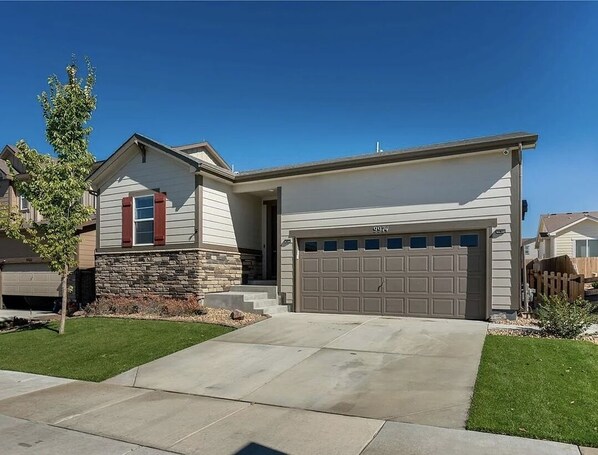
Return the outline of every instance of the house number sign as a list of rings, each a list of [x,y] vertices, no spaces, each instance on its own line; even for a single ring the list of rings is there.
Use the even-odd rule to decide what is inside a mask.
[[[389,226],[374,226],[373,228],[373,232],[378,233],[385,233],[389,231]]]

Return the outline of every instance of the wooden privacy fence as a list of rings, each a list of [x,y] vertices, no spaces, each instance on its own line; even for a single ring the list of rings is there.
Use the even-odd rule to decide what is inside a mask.
[[[584,298],[584,276],[582,275],[546,271],[540,272],[535,272],[532,270],[528,270],[528,283],[530,288],[535,289],[537,298],[541,295],[550,296],[557,295],[564,292],[568,295],[570,302],[579,297]]]
[[[592,277],[598,275],[598,257],[584,257],[580,258],[572,258],[570,259],[577,271],[577,273],[581,274],[587,277]]]

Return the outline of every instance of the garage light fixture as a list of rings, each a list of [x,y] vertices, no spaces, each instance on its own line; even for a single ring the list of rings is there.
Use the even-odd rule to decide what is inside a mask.
[[[494,239],[495,238],[497,238],[505,234],[506,233],[506,229],[500,228],[499,229],[495,229],[492,233],[490,237]]]

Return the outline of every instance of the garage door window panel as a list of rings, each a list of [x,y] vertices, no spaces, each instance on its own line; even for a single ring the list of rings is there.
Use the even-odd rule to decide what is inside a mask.
[[[337,250],[337,241],[335,240],[325,240],[324,243],[324,251],[327,252],[336,252]]]
[[[380,248],[380,239],[376,238],[372,239],[366,239],[365,242],[365,250],[379,250]]]
[[[403,247],[403,239],[401,238],[388,238],[387,241],[387,249],[390,250],[402,249]]]
[[[476,234],[465,234],[460,236],[460,245],[461,247],[465,247],[474,248],[479,246],[479,236]]]
[[[411,237],[410,240],[410,248],[415,249],[423,249],[427,248],[427,238],[425,237]]]
[[[357,251],[358,249],[358,240],[352,239],[348,239],[343,241],[343,247],[344,251]]]
[[[317,241],[306,241],[304,245],[304,251],[307,252],[317,252],[318,248]]]
[[[434,239],[434,247],[437,248],[451,248],[452,246],[452,236],[448,235],[443,235],[441,236],[435,236]]]

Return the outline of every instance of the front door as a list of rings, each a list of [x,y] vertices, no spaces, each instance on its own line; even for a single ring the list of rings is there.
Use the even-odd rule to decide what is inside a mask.
[[[265,280],[277,280],[277,201],[266,201],[266,248],[265,255],[266,273]]]

